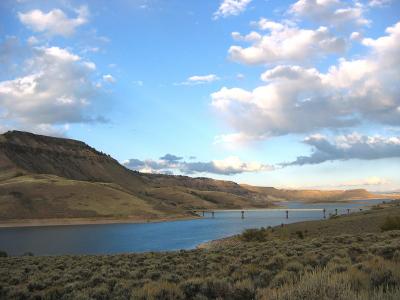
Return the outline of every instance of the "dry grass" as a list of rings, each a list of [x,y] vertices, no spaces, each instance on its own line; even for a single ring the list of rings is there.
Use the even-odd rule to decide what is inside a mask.
[[[185,176],[173,176],[157,174],[144,174],[128,170],[111,157],[79,141],[36,135],[24,132],[14,131],[0,135],[0,221],[13,219],[86,218],[106,217],[119,218],[129,217],[138,220],[158,220],[170,217],[191,217],[190,210],[199,209],[272,207],[271,200],[295,199],[307,201],[334,201],[358,197],[367,198],[373,196],[364,190],[342,191],[300,191],[244,186],[229,181],[215,180],[208,178],[193,178]]]
[[[21,257],[0,257],[0,299],[289,299],[399,299],[400,291],[400,231],[393,230],[384,232],[374,231],[370,233],[360,232],[341,234],[331,234],[329,227],[337,224],[330,221],[309,222],[308,228],[326,223],[325,231],[305,233],[302,237],[288,229],[284,232],[281,228],[255,230],[245,233],[243,240],[237,238],[206,250],[179,251],[175,252],[91,256]],[[378,214],[384,221],[384,211],[394,211],[396,207],[385,209],[375,210],[368,214],[359,214],[366,224]],[[354,216],[355,222],[359,222],[358,217]],[[251,238],[252,233],[256,235],[256,239]],[[263,238],[258,239],[261,231]],[[341,216],[336,221],[346,218]]]

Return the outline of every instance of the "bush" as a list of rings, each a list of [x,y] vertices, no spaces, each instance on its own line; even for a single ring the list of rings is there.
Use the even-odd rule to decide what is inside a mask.
[[[250,300],[255,298],[255,290],[254,285],[251,280],[247,279],[245,280],[239,281],[234,284],[233,294],[233,298],[235,299],[242,300]]]
[[[258,241],[256,242],[261,242],[266,240],[266,230],[263,228],[259,229],[246,229],[240,236],[243,241],[249,242],[253,242]]]
[[[200,279],[190,279],[185,281],[179,286],[185,295],[185,298],[188,299],[192,299],[201,292],[202,285],[203,281]]]
[[[304,239],[304,235],[302,231],[296,231],[296,234],[298,238],[303,239]]]
[[[208,298],[214,299],[219,298],[225,299],[229,299],[230,292],[231,290],[231,286],[227,280],[214,278],[209,278],[203,283],[202,288],[202,294]]]
[[[0,257],[7,257],[8,256],[7,252],[3,251],[0,250]]]
[[[134,299],[149,300],[174,300],[185,299],[185,298],[182,292],[175,284],[166,282],[151,282],[146,284],[138,291],[136,295],[134,295]]]
[[[381,227],[380,227],[382,231],[396,230],[400,230],[400,217],[392,217],[388,216],[385,220]]]

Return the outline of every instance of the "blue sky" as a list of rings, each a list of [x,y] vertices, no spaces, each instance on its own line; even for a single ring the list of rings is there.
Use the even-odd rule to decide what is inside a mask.
[[[266,186],[337,189],[364,188],[371,190],[395,190],[400,188],[400,89],[398,85],[400,77],[400,1],[379,0],[363,1],[317,0],[282,1],[250,0],[167,1],[155,0],[87,1],[62,0],[56,1],[6,0],[0,2],[0,131],[16,129],[82,140],[100,150],[110,154],[128,167],[141,171],[204,176]]]

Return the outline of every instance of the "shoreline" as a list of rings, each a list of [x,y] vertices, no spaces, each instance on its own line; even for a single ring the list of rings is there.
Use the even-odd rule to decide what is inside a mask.
[[[55,219],[51,218],[41,219],[36,219],[12,220],[0,222],[0,229],[5,228],[41,227],[52,226],[66,226],[89,225],[125,224],[140,224],[155,223],[179,221],[202,219],[202,216],[196,216],[184,216],[166,217],[158,219],[125,218],[63,218]],[[386,200],[390,201],[394,199],[386,198],[369,198],[367,199],[352,199],[336,201],[315,202],[303,201],[292,201],[294,202],[301,202],[305,204],[345,203],[362,201],[366,202],[376,200]],[[282,209],[286,208],[280,204],[290,202],[290,201],[276,201],[276,209]],[[224,211],[224,209],[216,209],[213,211]]]
[[[196,245],[195,249],[204,250],[208,250],[225,243],[226,242],[235,242],[235,238],[236,239],[240,236],[240,232],[239,234],[229,235],[231,236],[224,237],[217,239],[215,239],[200,243]],[[374,200],[388,200],[389,202],[394,200],[396,199],[378,198],[373,198],[365,200],[366,199],[361,199],[345,200],[349,202],[363,200],[367,201]],[[301,221],[288,224],[286,225],[292,225],[299,224],[304,222],[325,221],[329,220],[329,218],[325,219],[308,221]],[[364,206],[365,210],[370,210],[374,205],[369,204]],[[350,213],[350,215],[358,214],[359,212],[360,211],[355,211]],[[275,225],[277,226],[273,226],[273,228],[277,228],[282,227],[279,225]],[[347,214],[343,216],[348,216]],[[343,202],[345,201],[340,201]],[[317,202],[320,203],[322,202]],[[336,203],[338,202],[333,202]],[[311,203],[314,204],[316,203]]]
[[[140,224],[157,223],[178,221],[193,220],[200,219],[200,216],[183,216],[181,217],[177,217],[154,219],[138,219],[134,218],[128,219],[114,219],[110,218],[102,219],[75,218],[46,219],[37,219],[15,220],[11,220],[7,222],[0,223],[0,229],[5,228],[12,228],[35,227],[65,226],[99,225],[116,224]]]

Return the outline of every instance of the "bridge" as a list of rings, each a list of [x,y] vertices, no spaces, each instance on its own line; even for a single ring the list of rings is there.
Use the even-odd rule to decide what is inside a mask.
[[[323,217],[325,220],[326,216],[326,209],[324,208],[294,208],[288,209],[290,208],[286,208],[260,209],[255,208],[251,209],[228,209],[206,210],[192,210],[192,213],[193,212],[200,215],[205,216],[206,213],[210,213],[212,217],[214,217],[216,212],[239,212],[241,213],[241,217],[243,220],[246,211],[247,212],[257,212],[274,211],[274,212],[278,211],[285,212],[286,216],[286,219],[290,218],[289,217],[289,212],[313,211],[319,211],[323,213]],[[335,215],[338,215],[338,209],[335,209]],[[348,215],[350,213],[350,209],[348,207],[347,211]]]

